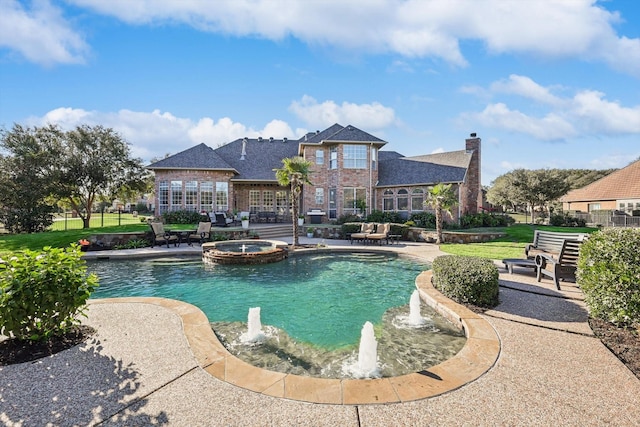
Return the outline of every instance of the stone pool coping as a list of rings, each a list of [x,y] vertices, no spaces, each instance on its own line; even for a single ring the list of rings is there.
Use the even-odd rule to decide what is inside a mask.
[[[180,317],[186,339],[200,367],[215,378],[248,390],[269,396],[313,403],[344,405],[385,404],[406,402],[437,396],[457,389],[477,379],[493,367],[498,358],[501,347],[499,337],[490,323],[477,314],[445,297],[431,285],[432,271],[425,271],[416,278],[416,286],[423,301],[464,330],[467,340],[463,348],[454,357],[420,372],[395,377],[376,379],[323,379],[269,371],[249,364],[229,353],[216,337],[205,314],[195,306],[181,301],[155,297],[128,297],[91,300],[89,304],[114,303],[145,303],[164,307]]]

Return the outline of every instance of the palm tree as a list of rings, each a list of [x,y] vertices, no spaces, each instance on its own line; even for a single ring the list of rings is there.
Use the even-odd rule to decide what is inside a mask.
[[[289,158],[282,159],[283,167],[279,169],[274,169],[278,183],[283,186],[290,186],[291,190],[291,197],[293,225],[293,247],[299,246],[298,231],[298,216],[300,195],[304,184],[312,184],[309,180],[310,170],[312,163],[299,156]]]
[[[434,208],[436,217],[436,231],[437,237],[436,244],[441,244],[443,241],[443,216],[442,211],[445,211],[451,215],[451,210],[458,202],[457,198],[451,184],[446,184],[439,183],[432,187],[427,193],[427,199],[424,204],[433,208]]]

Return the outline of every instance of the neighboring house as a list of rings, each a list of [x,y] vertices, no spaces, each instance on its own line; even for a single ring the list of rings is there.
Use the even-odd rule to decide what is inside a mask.
[[[640,159],[623,168],[618,170],[582,188],[573,190],[568,193],[559,199],[563,204],[563,211],[576,211],[588,213],[600,210],[618,210],[631,215],[633,210],[640,210]]]
[[[396,152],[379,150],[388,143],[355,127],[335,124],[325,130],[309,133],[298,140],[265,138],[239,139],[215,149],[201,144],[154,163],[146,167],[155,173],[156,216],[171,210],[188,210],[212,212],[247,211],[253,213],[274,212],[286,221],[290,221],[290,188],[278,186],[274,170],[282,167],[282,159],[301,155],[312,164],[311,185],[305,185],[302,192],[300,213],[321,212],[322,222],[328,222],[346,214],[366,214],[372,210],[395,211],[407,218],[413,213],[423,211],[427,192],[436,183],[453,183],[461,201],[454,217],[467,213],[475,213],[482,202],[480,171],[480,140],[474,133],[466,141],[465,150],[412,157],[405,157]],[[364,202],[367,212],[359,212]]]

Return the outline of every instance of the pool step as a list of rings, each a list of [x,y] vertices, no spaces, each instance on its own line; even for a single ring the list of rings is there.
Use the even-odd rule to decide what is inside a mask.
[[[271,239],[288,236],[292,235],[292,224],[281,224],[277,225],[262,226],[253,228],[254,231],[256,231],[261,239]]]

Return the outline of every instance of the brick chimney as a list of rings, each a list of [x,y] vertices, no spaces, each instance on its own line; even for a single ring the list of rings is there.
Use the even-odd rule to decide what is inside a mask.
[[[465,139],[465,146],[466,152],[471,154],[471,159],[467,170],[465,183],[461,186],[462,202],[461,210],[462,214],[475,214],[482,205],[481,170],[481,139],[476,136],[476,133],[471,133],[469,138]]]

